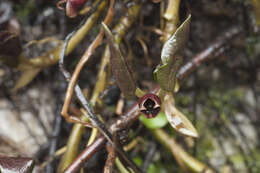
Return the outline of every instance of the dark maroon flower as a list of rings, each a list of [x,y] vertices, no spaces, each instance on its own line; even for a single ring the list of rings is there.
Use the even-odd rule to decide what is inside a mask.
[[[160,99],[157,95],[149,93],[140,98],[138,104],[139,102],[139,109],[141,113],[143,113],[146,117],[147,118],[153,118],[157,116],[161,109],[161,103]]]

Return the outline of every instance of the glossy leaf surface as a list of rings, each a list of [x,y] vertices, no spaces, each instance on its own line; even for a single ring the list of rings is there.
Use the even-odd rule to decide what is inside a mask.
[[[122,55],[120,51],[119,46],[115,41],[115,40],[111,32],[108,27],[104,24],[103,23],[103,27],[105,31],[105,34],[107,38],[110,50],[111,55],[110,58],[111,67],[113,75],[116,80],[116,82],[120,89],[123,93],[125,97],[130,98],[134,98],[135,96],[136,87],[134,79],[130,70],[125,59]]]
[[[190,24],[191,15],[188,16],[188,17],[183,23],[170,38],[164,45],[162,51],[161,55],[162,65],[158,66],[155,70],[154,72],[154,76],[155,80],[159,83],[160,87],[165,91],[174,92],[176,80],[176,75],[178,71],[179,67],[181,63],[181,59],[177,56],[176,55],[185,45],[188,39]]]
[[[193,137],[197,137],[199,136],[197,131],[192,124],[186,117],[186,116],[175,107],[174,102],[173,95],[170,93],[169,93],[165,95],[164,100],[164,106],[165,114],[169,122],[174,129],[180,133],[184,135]]]

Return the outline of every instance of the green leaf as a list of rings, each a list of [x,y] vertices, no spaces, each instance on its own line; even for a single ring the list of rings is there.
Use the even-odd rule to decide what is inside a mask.
[[[175,61],[175,63],[168,63],[164,65],[159,66],[155,69],[154,74],[154,78],[159,84],[161,89],[166,90],[164,91],[174,92],[175,90],[175,86],[177,82],[175,81],[177,80],[176,77],[179,67],[181,64],[181,60],[180,58],[176,58]]]
[[[115,40],[111,32],[107,26],[103,23],[102,22],[103,28],[104,28],[106,37],[107,37],[111,55],[110,58],[110,60],[112,72],[113,75],[116,80],[116,82],[124,96],[128,98],[134,98],[135,96],[136,87],[134,79],[130,69],[125,59],[122,55],[120,51],[119,46],[115,41]]]
[[[186,20],[182,23],[182,25],[178,27],[176,31],[166,42],[163,47],[161,55],[162,63],[165,64],[168,62],[173,58],[175,58],[174,55],[184,47],[188,39],[189,32],[190,28],[190,25],[191,15],[189,15]]]
[[[182,50],[186,43],[188,39],[190,24],[191,15],[189,15],[185,21],[182,24],[170,38],[164,45],[162,51],[161,55],[162,65],[160,65],[155,69],[154,73],[154,77],[155,79],[159,84],[162,89],[170,92],[174,92],[176,80],[176,75],[179,69],[179,67],[181,63],[181,59],[177,56],[175,55],[181,50]]]
[[[142,121],[145,126],[150,129],[156,129],[164,127],[168,122],[168,121],[164,113],[160,112],[155,118],[152,118],[148,119],[143,116],[145,115],[141,115],[139,119],[141,121]]]
[[[141,166],[143,163],[143,159],[141,157],[137,156],[138,157],[134,157],[133,160],[136,165]]]

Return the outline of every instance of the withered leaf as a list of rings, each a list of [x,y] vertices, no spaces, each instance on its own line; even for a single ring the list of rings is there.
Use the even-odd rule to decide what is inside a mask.
[[[120,51],[119,46],[115,41],[115,40],[111,32],[107,26],[103,23],[102,24],[105,31],[105,34],[107,38],[110,50],[111,55],[110,57],[110,61],[111,65],[112,73],[116,81],[116,82],[124,96],[128,98],[134,98],[135,96],[136,87],[135,82],[130,69],[128,65],[127,64],[126,60],[122,55]]]
[[[12,157],[0,156],[0,172],[3,173],[7,172],[18,173],[31,173],[33,170],[34,165],[34,161],[30,158],[14,157]]]
[[[170,93],[169,93],[165,95],[163,103],[164,105],[165,114],[169,122],[174,129],[180,133],[184,135],[193,137],[197,137],[199,136],[197,131],[190,121],[186,118],[186,116],[175,107],[174,102],[173,95]]]
[[[174,92],[176,80],[176,75],[178,71],[179,67],[181,63],[181,59],[177,56],[175,55],[181,50],[182,50],[186,43],[188,39],[190,24],[191,15],[188,16],[188,17],[170,38],[164,45],[162,51],[161,55],[162,65],[160,65],[155,69],[154,73],[154,77],[155,79],[159,84],[162,89],[167,91],[170,92]]]

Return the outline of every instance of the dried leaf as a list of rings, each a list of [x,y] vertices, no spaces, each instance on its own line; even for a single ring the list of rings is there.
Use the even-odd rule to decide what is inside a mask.
[[[111,65],[112,72],[114,77],[115,77],[117,83],[122,93],[123,91],[124,96],[128,98],[134,98],[135,96],[136,87],[134,79],[130,70],[125,59],[122,55],[120,51],[119,46],[115,41],[115,40],[111,32],[107,26],[103,23],[102,22],[103,28],[104,28],[106,37],[107,37],[111,55],[110,61]]]
[[[162,89],[170,92],[174,92],[176,80],[176,75],[180,65],[181,61],[181,60],[176,54],[184,47],[186,42],[187,42],[189,32],[189,28],[191,16],[190,14],[188,17],[183,23],[176,31],[170,39],[164,44],[161,55],[162,65],[158,66],[155,70],[154,73],[154,77],[155,79],[159,84]]]
[[[0,172],[2,173],[6,173],[10,172],[15,173],[31,173],[33,169],[34,165],[34,161],[30,158],[14,157],[12,157],[0,156]]]
[[[169,93],[165,95],[164,100],[164,107],[166,116],[168,120],[174,129],[184,135],[193,137],[197,137],[199,136],[197,131],[192,124],[186,117],[186,116],[175,107],[174,102],[173,95],[170,93]]]

